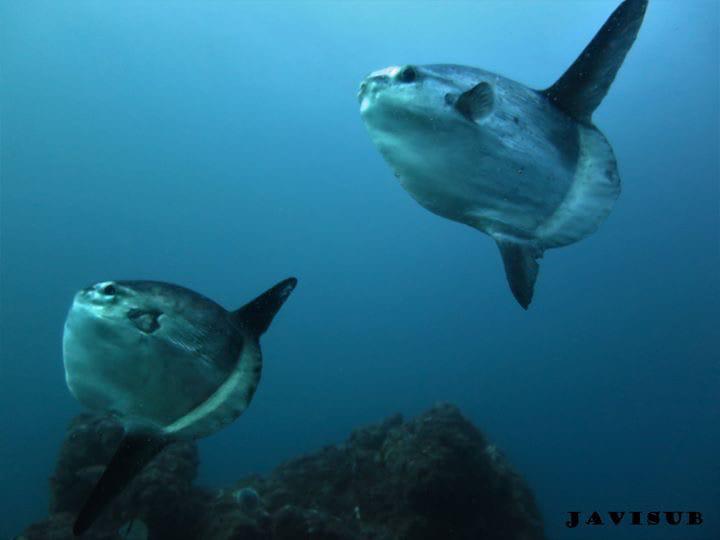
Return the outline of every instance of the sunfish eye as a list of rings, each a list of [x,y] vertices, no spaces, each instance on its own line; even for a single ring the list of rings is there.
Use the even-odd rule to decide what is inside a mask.
[[[117,291],[115,287],[111,284],[109,284],[104,287],[101,292],[106,295],[110,296],[115,295]]]
[[[399,81],[404,83],[408,83],[412,82],[416,80],[417,76],[416,70],[410,66],[406,66],[399,72],[397,77]]]

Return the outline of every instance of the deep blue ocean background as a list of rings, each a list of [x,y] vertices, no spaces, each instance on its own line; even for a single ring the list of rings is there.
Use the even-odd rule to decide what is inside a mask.
[[[67,423],[81,408],[65,387],[61,348],[63,321],[75,290],[106,279],[155,279],[183,284],[234,309],[283,278],[296,274],[300,284],[264,339],[265,365],[262,383],[250,409],[232,426],[201,442],[201,483],[219,486],[249,472],[267,472],[281,461],[344,439],[355,426],[378,421],[397,410],[411,417],[440,400],[456,403],[507,455],[532,486],[543,513],[549,538],[708,540],[720,537],[720,367],[719,22],[717,1],[652,1],[636,43],[594,119],[615,148],[624,190],[610,217],[595,234],[578,244],[545,253],[533,306],[525,313],[511,296],[495,244],[479,232],[429,214],[404,192],[371,142],[360,119],[356,95],[360,81],[368,72],[391,64],[456,63],[483,67],[537,88],[547,87],[568,67],[619,2],[601,1],[405,2],[0,2],[1,212],[0,538],[15,534],[47,513],[48,481]],[[699,510],[707,522],[698,528],[569,530],[563,526],[568,510]]]

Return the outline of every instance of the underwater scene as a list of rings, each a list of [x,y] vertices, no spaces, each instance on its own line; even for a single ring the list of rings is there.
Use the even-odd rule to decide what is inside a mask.
[[[716,0],[254,1],[7,1],[0,2],[0,356],[2,428],[0,447],[0,538],[17,540],[718,540],[720,534],[720,5]]]

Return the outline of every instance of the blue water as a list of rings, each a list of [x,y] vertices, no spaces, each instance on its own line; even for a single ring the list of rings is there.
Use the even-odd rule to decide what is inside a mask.
[[[0,4],[1,118],[1,341],[0,538],[14,534],[47,512],[48,480],[67,423],[80,409],[65,387],[60,343],[65,314],[76,289],[104,279],[158,279],[186,285],[234,309],[290,274],[301,282],[264,339],[265,371],[251,409],[231,427],[201,442],[201,483],[219,485],[248,472],[266,472],[282,460],[345,438],[356,425],[376,421],[396,411],[413,416],[439,400],[454,402],[504,450],[535,491],[550,538],[638,538],[632,529],[569,530],[563,524],[569,510],[699,510],[706,516],[703,527],[644,531],[648,539],[720,539],[720,289],[718,3],[652,1],[637,41],[594,120],[615,147],[624,190],[612,214],[596,234],[577,244],[545,253],[532,309],[524,313],[510,295],[495,243],[478,232],[430,214],[405,194],[368,138],[358,114],[357,88],[366,73],[391,64],[448,62],[484,67],[538,88],[548,86],[568,67],[618,3],[603,2],[327,3],[4,2]]]

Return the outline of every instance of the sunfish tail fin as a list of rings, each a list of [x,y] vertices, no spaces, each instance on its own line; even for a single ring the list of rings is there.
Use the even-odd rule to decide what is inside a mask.
[[[555,105],[579,121],[590,122],[593,111],[597,108],[605,96],[628,52],[636,38],[646,11],[648,0],[625,0],[613,13],[576,60],[554,85],[543,92]]]
[[[293,277],[285,280],[279,283],[233,313],[234,317],[243,325],[259,337],[266,331],[275,316],[297,284],[297,279]]]
[[[534,245],[502,239],[496,239],[503,260],[507,281],[514,296],[520,305],[527,310],[532,300],[535,282],[539,271],[539,266],[537,259],[542,257],[542,250]]]
[[[145,466],[156,455],[170,442],[161,436],[155,434],[127,432],[107,467],[77,516],[73,528],[74,535],[78,536],[84,533],[93,523],[105,508]]]

